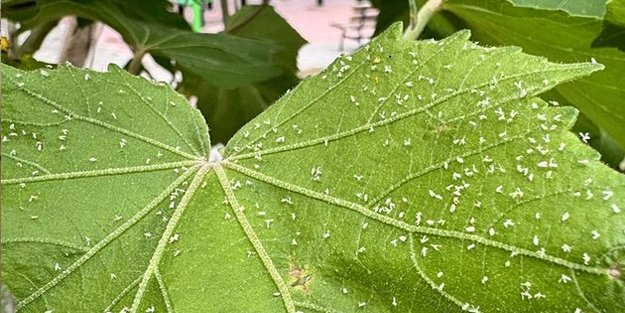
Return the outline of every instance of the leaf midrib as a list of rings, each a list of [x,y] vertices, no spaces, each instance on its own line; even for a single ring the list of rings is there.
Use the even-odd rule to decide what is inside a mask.
[[[364,216],[390,226],[404,230],[413,233],[443,237],[461,240],[469,240],[476,243],[518,254],[527,256],[544,261],[556,264],[571,269],[578,270],[597,275],[608,275],[605,269],[597,267],[593,267],[580,264],[560,258],[540,253],[482,237],[477,235],[469,234],[457,231],[412,225],[372,211],[363,206],[344,199],[334,197],[283,181],[273,177],[230,162],[224,162],[223,166],[247,176],[264,182],[276,187],[296,193],[334,205],[346,208],[357,212]]]
[[[0,185],[10,185],[35,182],[43,182],[55,180],[65,180],[79,178],[110,176],[137,173],[141,173],[164,170],[198,165],[198,161],[183,161],[164,163],[151,165],[135,166],[113,168],[109,168],[94,170],[67,172],[45,174],[47,175],[7,179],[0,180]]]
[[[149,282],[158,270],[158,267],[165,251],[165,247],[178,224],[178,222],[184,213],[189,203],[195,194],[201,183],[212,167],[204,165],[197,165],[198,169],[189,187],[182,198],[176,209],[170,218],[154,252],[140,283],[131,308],[130,312],[137,312],[139,305],[140,305]]]
[[[295,306],[287,286],[279,272],[273,263],[273,261],[266,251],[246,217],[243,211],[240,210],[241,206],[239,205],[233,190],[229,183],[229,181],[221,165],[215,165],[214,168],[222,188],[226,195],[229,204],[246,236],[260,257],[263,264],[267,270],[278,289],[283,300],[285,306],[288,313],[295,313]]]

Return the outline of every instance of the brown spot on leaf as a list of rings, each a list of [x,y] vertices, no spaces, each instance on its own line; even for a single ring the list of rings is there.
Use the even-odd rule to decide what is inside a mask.
[[[309,289],[307,283],[311,280],[312,276],[308,271],[301,267],[296,265],[295,259],[291,259],[289,263],[289,273],[293,279],[291,283],[291,287],[296,288],[300,287],[304,293],[309,293]]]

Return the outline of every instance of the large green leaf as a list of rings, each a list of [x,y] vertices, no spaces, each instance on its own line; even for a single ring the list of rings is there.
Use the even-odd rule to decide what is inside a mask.
[[[625,108],[620,101],[625,98],[625,62],[625,52],[612,48],[591,48],[592,43],[603,27],[601,19],[589,17],[575,17],[561,11],[544,10],[516,7],[507,1],[491,0],[451,0],[444,3],[444,9],[452,12],[465,21],[473,31],[475,39],[488,44],[520,46],[529,53],[546,56],[551,60],[563,62],[574,62],[594,60],[605,65],[605,70],[589,77],[580,79],[574,83],[566,84],[557,87],[557,91],[571,103],[577,107],[596,124],[606,130],[621,146],[625,148]]]
[[[222,88],[198,79],[187,73],[180,89],[185,94],[198,96],[197,107],[204,115],[211,126],[210,133],[211,137],[215,143],[226,143],[240,128],[267,108],[287,91],[295,86],[299,81],[296,75],[297,69],[296,59],[299,50],[306,42],[270,5],[251,5],[245,6],[234,14],[227,22],[226,34],[272,42],[281,47],[272,58],[272,63],[282,70],[282,75],[268,80],[236,88]]]
[[[266,41],[252,40],[224,34],[217,35],[192,32],[186,23],[180,16],[167,11],[169,1],[137,0],[130,1],[120,0],[107,1],[99,0],[45,0],[29,1],[17,0],[10,2],[5,10],[9,18],[19,19],[26,29],[45,21],[54,20],[67,15],[76,15],[80,17],[100,21],[114,28],[135,51],[140,51],[175,60],[178,67],[195,75],[212,84],[230,88],[264,80],[277,76],[282,72],[270,60],[278,47]],[[28,14],[24,17],[21,13],[26,9],[35,6],[37,14]]]
[[[4,66],[2,92],[4,101],[2,183],[2,280],[15,292],[22,312],[89,312],[443,312],[616,312],[625,309],[623,273],[625,236],[625,178],[596,161],[599,156],[568,131],[576,110],[549,106],[534,96],[558,84],[602,68],[592,64],[557,64],[521,53],[517,48],[483,48],[468,41],[469,32],[461,32],[443,41],[413,42],[401,40],[401,26],[396,26],[350,57],[342,57],[315,78],[308,79],[235,135],[224,152],[224,159],[207,160],[208,139],[199,115],[167,87],[152,85],[115,68],[105,75],[65,67],[49,72],[23,72]]]

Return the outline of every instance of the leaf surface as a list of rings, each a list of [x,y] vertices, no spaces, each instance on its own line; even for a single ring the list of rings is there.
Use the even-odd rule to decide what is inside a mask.
[[[401,40],[401,26],[397,25],[352,56],[341,58],[319,75],[305,81],[235,135],[226,148],[223,161],[206,159],[209,142],[200,116],[167,87],[155,86],[115,68],[104,75],[65,67],[50,72],[22,72],[3,65],[2,95],[4,99],[2,183],[2,279],[16,295],[21,311],[195,312],[200,308],[208,312],[488,312],[613,312],[625,308],[625,294],[622,275],[625,217],[620,211],[625,204],[625,178],[598,162],[597,153],[582,144],[568,131],[576,114],[572,108],[553,108],[534,96],[556,85],[602,68],[592,64],[557,64],[521,53],[517,48],[483,48],[468,41],[469,32],[461,32],[443,41],[411,42]]]
[[[559,10],[564,11],[573,16],[578,16],[602,18],[606,12],[606,0],[569,1],[567,0],[510,0],[510,2],[519,7],[526,7],[544,10]]]
[[[602,20],[595,17],[575,17],[561,11],[516,7],[509,1],[492,1],[452,0],[444,3],[444,9],[453,13],[465,21],[472,30],[475,39],[488,44],[521,46],[528,53],[546,56],[551,60],[563,62],[577,62],[593,60],[605,65],[605,70],[592,76],[583,78],[575,82],[556,87],[557,92],[578,108],[595,123],[607,131],[624,148],[625,146],[625,107],[619,101],[625,97],[625,75],[625,52],[612,48],[592,48],[592,43],[602,30]]]

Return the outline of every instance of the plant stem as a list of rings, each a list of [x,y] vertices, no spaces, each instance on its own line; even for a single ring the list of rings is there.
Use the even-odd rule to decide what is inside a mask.
[[[129,65],[128,70],[129,73],[134,75],[138,75],[140,73],[142,65],[142,59],[145,53],[146,52],[142,49],[137,49]]]
[[[416,4],[416,0],[409,0],[410,22],[410,24],[409,29],[412,30],[416,27],[416,22],[418,13],[418,9]]]
[[[227,19],[229,18],[228,1],[226,0],[220,0],[220,5],[222,13],[222,16],[224,27],[225,30],[227,27]]]
[[[443,0],[429,0],[420,8],[416,14],[416,17],[413,17],[416,10],[416,5],[413,0],[410,0],[411,12],[411,24],[404,34],[404,38],[410,40],[416,40],[422,32],[432,16],[440,9]],[[416,19],[416,23],[412,21]]]
[[[29,36],[21,46],[17,47],[16,52],[18,58],[24,55],[31,55],[35,53],[40,47],[43,41],[52,29],[58,24],[58,20],[53,20],[55,21],[46,22],[32,30],[31,34]]]

